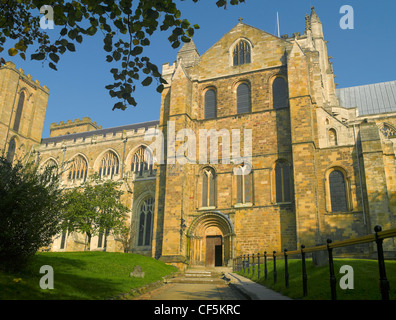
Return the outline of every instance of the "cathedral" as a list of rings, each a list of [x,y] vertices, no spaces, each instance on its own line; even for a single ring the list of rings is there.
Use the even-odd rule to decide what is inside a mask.
[[[303,243],[306,247],[325,243],[328,237],[334,241],[371,234],[375,225],[381,225],[384,230],[396,227],[396,81],[336,89],[332,64],[320,19],[313,7],[311,13],[305,17],[305,32],[277,37],[240,21],[201,56],[192,40],[182,46],[173,64],[163,63],[162,76],[168,82],[162,93],[159,120],[104,129],[89,117],[51,124],[49,137],[41,138],[49,90],[9,62],[0,68],[0,148],[10,161],[26,157],[44,166],[53,165],[62,173],[61,188],[76,188],[97,172],[102,178],[122,181],[123,201],[130,210],[127,223],[130,228],[130,239],[126,245],[110,232],[93,238],[89,249],[140,253],[182,268],[193,265],[220,266],[229,265],[233,258],[243,254],[298,249]],[[85,251],[86,241],[84,234],[64,233],[54,238],[51,251]],[[196,148],[185,148],[185,132],[198,137],[203,130],[218,136],[217,140],[208,135],[206,143],[199,144],[199,157],[208,161],[196,161]],[[368,244],[347,248],[343,254],[354,256],[370,256],[372,249]],[[223,149],[238,132],[239,152],[232,148],[232,162]],[[389,238],[384,243],[385,254],[396,257],[395,241]],[[216,159],[211,159],[213,140],[220,145]],[[161,147],[154,151],[153,142],[161,136]],[[177,161],[179,156],[188,161]]]

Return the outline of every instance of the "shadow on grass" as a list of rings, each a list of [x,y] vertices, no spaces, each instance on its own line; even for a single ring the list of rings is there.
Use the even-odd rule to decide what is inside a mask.
[[[37,255],[32,265],[22,273],[0,273],[0,299],[5,300],[81,300],[101,300],[111,298],[159,280],[164,276],[173,272],[169,267],[153,259],[130,254],[97,253],[65,253],[61,254],[55,253],[41,254]],[[40,267],[47,264],[53,268],[53,277],[54,289],[40,289],[40,279],[46,276],[46,273],[40,274]],[[136,278],[128,276],[137,262],[147,274],[144,278]]]

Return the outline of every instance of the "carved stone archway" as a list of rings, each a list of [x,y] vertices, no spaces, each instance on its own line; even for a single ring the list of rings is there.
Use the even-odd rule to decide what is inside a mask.
[[[187,235],[188,237],[188,249],[190,265],[202,265],[211,266],[228,265],[233,257],[233,242],[235,234],[234,232],[232,223],[229,217],[220,212],[206,212],[196,218],[189,227]],[[221,254],[221,257],[217,256],[212,262],[210,256],[212,249],[208,247],[212,244],[217,247],[221,246],[221,251],[216,250],[216,255]],[[214,261],[221,261],[221,263],[217,262]]]

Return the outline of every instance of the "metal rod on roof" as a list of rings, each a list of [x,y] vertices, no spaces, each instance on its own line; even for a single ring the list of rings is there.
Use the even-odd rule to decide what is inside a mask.
[[[280,28],[279,19],[279,15],[277,11],[277,23],[278,33],[278,37],[280,37]]]

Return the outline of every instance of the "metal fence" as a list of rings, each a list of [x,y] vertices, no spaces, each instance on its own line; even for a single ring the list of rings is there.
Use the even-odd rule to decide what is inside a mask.
[[[283,252],[275,252],[269,253],[265,250],[263,254],[244,254],[233,259],[233,271],[246,273],[246,271],[254,275],[257,269],[258,278],[260,278],[263,270],[265,279],[267,281],[268,273],[267,265],[268,259],[272,257],[273,263],[273,275],[274,283],[277,283],[277,274],[276,265],[277,257],[283,257],[285,262],[284,278],[286,288],[289,287],[288,257],[295,255],[301,255],[302,270],[303,296],[308,296],[307,284],[308,278],[306,268],[306,254],[321,251],[327,251],[328,255],[328,260],[330,279],[331,299],[336,301],[336,279],[334,270],[333,253],[333,249],[337,248],[350,246],[360,244],[375,242],[377,249],[377,255],[379,275],[379,286],[382,300],[389,300],[389,292],[390,288],[386,273],[383,246],[383,239],[396,237],[396,228],[383,231],[380,226],[376,226],[373,234],[351,239],[333,242],[331,239],[327,239],[327,244],[307,248],[302,244],[300,250],[289,251],[285,248]],[[262,261],[265,269],[261,270],[261,265]]]

